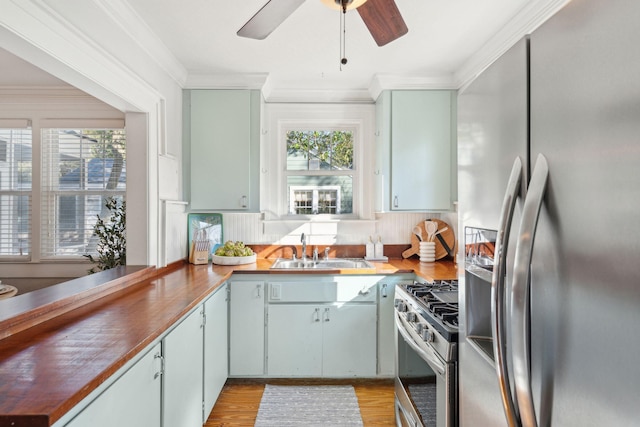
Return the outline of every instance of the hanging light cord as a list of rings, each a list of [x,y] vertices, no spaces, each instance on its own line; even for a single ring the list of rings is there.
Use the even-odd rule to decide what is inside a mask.
[[[346,50],[346,15],[348,0],[342,0],[342,13],[340,13],[340,71],[342,71],[342,65],[347,65]]]

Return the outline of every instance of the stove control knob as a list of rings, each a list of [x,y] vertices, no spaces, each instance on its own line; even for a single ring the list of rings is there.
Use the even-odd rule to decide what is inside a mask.
[[[434,338],[432,331],[431,331],[427,328],[425,328],[421,333],[421,334],[423,341],[428,343],[433,342]]]
[[[416,330],[419,335],[422,335],[424,328],[425,325],[422,323],[417,323],[416,326]]]
[[[410,322],[414,323],[417,321],[417,317],[416,313],[412,312],[408,312],[407,315],[407,320]]]
[[[407,306],[405,302],[401,300],[397,302],[396,307],[397,311],[400,312],[406,312],[407,310]]]

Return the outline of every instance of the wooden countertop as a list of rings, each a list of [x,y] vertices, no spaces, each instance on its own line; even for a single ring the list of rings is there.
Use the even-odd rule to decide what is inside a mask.
[[[130,269],[134,274],[106,272],[107,284],[99,282],[100,274],[78,279],[50,290],[46,289],[0,301],[0,393],[0,426],[50,426],[141,351],[158,338],[179,319],[202,302],[234,273],[255,274],[274,274],[269,269],[273,260],[259,259],[254,265],[228,266],[179,264],[169,269]],[[414,259],[393,259],[385,263],[375,262],[375,274],[415,273],[424,280],[456,279],[456,265],[448,260],[427,264]],[[344,273],[347,271],[323,271],[322,274]]]

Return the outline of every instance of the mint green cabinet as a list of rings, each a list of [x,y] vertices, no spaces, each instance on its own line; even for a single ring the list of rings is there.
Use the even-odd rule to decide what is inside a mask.
[[[207,419],[227,379],[228,365],[228,285],[224,284],[209,298],[205,301],[204,306],[205,323],[204,328],[204,377],[203,386],[204,406],[203,423]]]
[[[417,210],[444,211],[451,209],[456,196],[455,184],[455,102],[456,92],[448,90],[400,90],[383,92],[377,101],[376,166],[374,170],[376,183],[376,211],[413,211]]]
[[[274,377],[375,377],[377,366],[377,314],[378,278],[358,276],[314,276],[313,278],[288,280],[283,278],[268,284],[267,349],[267,376]]]
[[[68,427],[83,427],[87,426],[98,427],[137,427],[142,426],[161,427],[161,370],[162,364],[161,347],[158,343],[150,350],[66,425]]]
[[[183,93],[184,97],[185,155],[189,160],[185,165],[185,193],[189,193],[191,210],[208,210],[257,211],[259,203],[259,166],[260,92],[255,90],[188,90]]]
[[[234,280],[229,283],[230,288],[229,317],[229,376],[264,376],[265,320],[265,289],[264,282],[251,280],[245,281]]]
[[[165,363],[163,389],[163,426],[201,427],[203,422],[203,309],[201,305],[177,325],[173,330],[168,333],[162,341],[164,358]]]

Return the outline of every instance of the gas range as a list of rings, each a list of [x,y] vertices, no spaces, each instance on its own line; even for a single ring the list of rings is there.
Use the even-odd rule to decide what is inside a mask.
[[[458,329],[458,282],[454,281],[437,281],[430,283],[421,283],[416,281],[397,284],[395,288],[395,319],[398,340],[397,349],[397,371],[395,391],[396,397],[396,418],[398,425],[433,426],[457,427],[457,351]]]
[[[449,342],[457,342],[458,332],[458,284],[457,280],[448,281],[440,280],[429,283],[422,283],[415,281],[412,283],[399,285],[400,291],[404,293],[405,299],[413,304],[416,311],[428,322]]]

